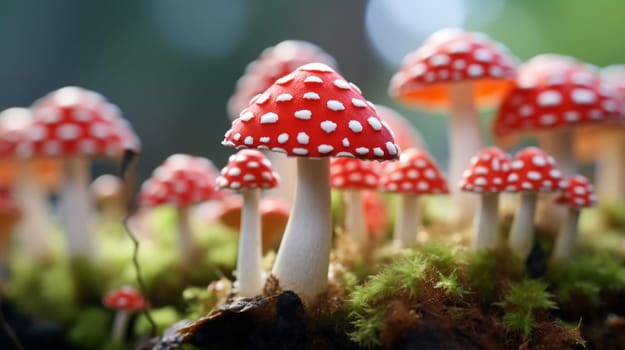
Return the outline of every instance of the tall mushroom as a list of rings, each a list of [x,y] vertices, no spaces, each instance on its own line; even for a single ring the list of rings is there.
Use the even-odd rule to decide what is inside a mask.
[[[446,180],[433,159],[425,152],[414,149],[403,150],[399,161],[389,163],[384,169],[380,184],[382,190],[402,194],[398,213],[396,217],[394,236],[394,246],[398,249],[410,248],[416,244],[417,231],[421,223],[421,210],[419,202],[420,195],[435,194],[445,194],[449,192]]]
[[[271,164],[261,152],[256,150],[242,150],[230,157],[227,165],[222,169],[220,177],[215,181],[219,187],[239,191],[243,194],[243,203],[237,261],[237,270],[238,294],[245,297],[251,297],[262,294],[264,284],[262,264],[261,223],[259,212],[260,189],[269,189],[278,185],[279,177],[272,169]]]
[[[361,250],[365,248],[368,242],[368,236],[366,230],[364,206],[362,195],[363,190],[378,188],[379,177],[378,170],[374,163],[350,158],[336,158],[331,160],[330,167],[330,180],[332,188],[343,190],[343,197],[345,205],[345,227],[347,235],[355,244]]]
[[[243,75],[239,79],[236,84],[234,93],[230,98],[227,105],[227,110],[232,121],[239,116],[239,112],[245,108],[253,97],[269,88],[277,79],[290,73],[300,66],[309,63],[318,62],[326,64],[331,67],[336,68],[336,62],[333,57],[312,43],[300,40],[285,40],[271,47],[266,48],[256,60],[248,64]],[[292,202],[295,187],[296,167],[295,161],[288,159],[285,155],[277,153],[267,153],[274,168],[281,176],[281,184],[272,191],[277,195]]]
[[[68,251],[70,256],[93,257],[95,252],[94,245],[94,235],[88,222],[92,205],[88,188],[90,180],[89,160],[96,158],[120,158],[126,149],[131,148],[137,152],[140,147],[138,140],[127,121],[122,118],[119,109],[105,100],[100,94],[77,87],[65,87],[51,93],[35,102],[32,107],[33,119],[31,127],[27,131],[25,140],[19,144],[16,150],[17,156],[22,158],[45,157],[57,158],[61,161],[63,172],[63,183],[61,191],[61,200],[64,224],[68,238]]]
[[[165,204],[170,204],[176,207],[177,216],[179,252],[183,267],[187,266],[196,257],[197,249],[189,218],[192,204],[204,201],[221,198],[221,193],[216,190],[216,180],[219,173],[211,161],[205,158],[192,156],[184,154],[175,154],[168,157],[163,163],[154,170],[151,177],[143,183],[139,195],[139,205],[143,207],[153,207]]]
[[[584,176],[576,175],[565,180],[562,195],[558,198],[558,202],[568,207],[567,213],[564,221],[560,228],[556,241],[553,253],[553,261],[566,261],[573,255],[577,233],[578,221],[581,209],[594,206],[596,203],[597,198],[593,191],[593,187]]]
[[[406,56],[403,66],[393,77],[390,84],[390,94],[399,101],[417,107],[432,109],[448,109],[450,114],[449,121],[449,182],[455,184],[460,181],[463,170],[468,167],[470,158],[483,147],[477,108],[494,105],[507,89],[515,73],[516,60],[504,46],[492,40],[483,33],[466,31],[459,29],[442,29],[433,34],[415,51]],[[453,221],[457,224],[464,224],[472,218],[476,200],[465,194],[461,195],[456,186],[451,186],[454,203]]]
[[[504,191],[510,168],[511,159],[507,154],[498,148],[494,147],[488,147],[481,151],[471,159],[471,165],[465,172],[458,186],[464,191],[479,193],[481,197],[481,203],[479,211],[474,224],[474,238],[472,244],[472,249],[476,250],[485,249],[494,249],[498,247],[499,243],[499,193]]]
[[[517,153],[510,166],[510,172],[506,180],[506,192],[521,192],[521,202],[514,217],[509,237],[509,244],[512,251],[518,256],[524,258],[528,255],[533,246],[534,234],[534,218],[537,194],[541,192],[546,193],[560,191],[562,176],[560,171],[556,167],[554,159],[541,150],[535,147],[527,147]]]
[[[284,289],[291,289],[308,300],[326,289],[331,241],[329,156],[382,160],[398,158],[398,150],[389,131],[382,124],[373,106],[365,100],[356,86],[349,83],[327,65],[320,63],[311,63],[298,68],[293,72],[277,80],[269,89],[251,100],[249,105],[232,124],[231,129],[226,132],[224,145],[247,148],[268,149],[297,157],[298,176],[294,205],[272,270]]]

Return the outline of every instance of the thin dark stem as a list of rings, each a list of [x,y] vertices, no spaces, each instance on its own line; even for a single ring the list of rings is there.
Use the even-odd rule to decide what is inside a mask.
[[[0,327],[7,337],[15,350],[23,350],[24,348],[11,327],[8,323],[4,316],[4,313],[2,309],[2,304],[3,300],[0,294]]]

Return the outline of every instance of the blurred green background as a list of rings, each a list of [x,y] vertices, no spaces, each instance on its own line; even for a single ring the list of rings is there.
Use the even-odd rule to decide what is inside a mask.
[[[0,108],[27,106],[46,93],[65,85],[77,85],[98,91],[120,106],[137,131],[144,144],[144,153],[140,164],[140,174],[143,179],[169,154],[180,152],[206,156],[222,167],[231,150],[221,146],[220,141],[229,124],[225,109],[226,102],[246,64],[255,59],[264,48],[286,39],[308,40],[320,46],[335,57],[344,76],[361,87],[365,96],[374,102],[399,107],[385,94],[389,80],[406,53],[418,47],[424,38],[436,29],[453,26],[483,31],[505,44],[522,60],[544,52],[567,54],[600,66],[625,62],[625,46],[621,40],[625,30],[625,0],[437,0],[303,1],[281,0],[176,0],[90,1],[68,0],[41,1],[27,0],[3,0],[0,5]],[[399,108],[424,135],[434,155],[444,165],[447,152],[444,116]],[[485,125],[491,115],[484,113]]]

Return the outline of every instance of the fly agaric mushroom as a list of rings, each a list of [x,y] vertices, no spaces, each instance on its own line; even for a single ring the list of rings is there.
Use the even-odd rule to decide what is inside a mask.
[[[175,206],[177,211],[178,239],[180,256],[183,266],[187,266],[195,256],[196,250],[194,239],[189,220],[190,208],[193,204],[204,201],[221,198],[221,193],[215,189],[217,170],[211,161],[205,158],[182,154],[175,154],[170,156],[159,166],[153,172],[151,177],[143,183],[139,197],[139,205],[143,207],[153,207],[168,204]]]
[[[593,187],[584,176],[576,175],[564,180],[563,191],[562,195],[558,198],[558,202],[568,207],[567,214],[558,234],[553,253],[553,257],[554,261],[563,261],[567,260],[573,255],[574,251],[579,216],[581,208],[591,207],[596,204],[596,195],[594,194]]]
[[[477,108],[493,105],[504,94],[515,74],[516,59],[512,56],[506,47],[492,40],[486,34],[449,28],[437,31],[428,38],[420,48],[406,56],[403,66],[393,77],[390,84],[390,93],[392,97],[404,103],[418,107],[433,109],[445,108],[450,111],[448,140],[450,150],[449,181],[455,185],[461,179],[463,170],[468,167],[470,158],[483,147]],[[453,186],[454,208],[453,220],[457,224],[463,224],[472,217],[475,205],[475,200],[468,195],[460,195],[460,190]]]
[[[449,192],[446,181],[434,160],[425,152],[414,149],[409,149],[402,152],[399,161],[389,163],[384,169],[380,182],[381,190],[402,194],[395,225],[394,238],[394,244],[397,249],[410,248],[416,244],[417,231],[421,223],[421,212],[419,201],[420,195],[435,194],[445,194]]]
[[[221,171],[221,176],[217,178],[216,182],[219,187],[239,191],[243,194],[243,206],[241,218],[241,232],[239,236],[239,242],[237,262],[237,272],[238,294],[245,297],[253,297],[261,294],[264,286],[262,263],[261,228],[259,210],[260,189],[268,189],[277,186],[279,180],[278,175],[271,169],[271,164],[261,152],[256,150],[242,150],[231,156],[228,163]]]
[[[357,246],[361,249],[367,245],[368,237],[366,230],[364,206],[362,195],[363,190],[368,189],[374,189],[378,188],[379,177],[378,168],[375,163],[349,158],[336,158],[331,160],[330,167],[330,180],[332,188],[343,190],[343,197],[345,204],[346,211],[345,216],[345,226],[347,234]]]
[[[506,192],[521,192],[521,202],[514,217],[509,238],[509,245],[513,252],[519,256],[525,258],[533,247],[534,225],[534,218],[537,193],[555,192],[560,190],[562,177],[560,170],[556,168],[555,161],[552,157],[536,147],[527,147],[517,153],[510,166],[510,171],[506,180]]]
[[[337,73],[325,64],[311,63],[298,68],[293,72],[279,79],[266,91],[251,100],[249,105],[233,123],[231,129],[226,132],[224,145],[247,148],[268,149],[297,157],[298,175],[294,205],[272,270],[284,289],[291,289],[304,298],[311,298],[324,291],[327,285],[331,237],[331,215],[329,165],[328,156],[382,160],[398,158],[398,150],[389,131],[382,124],[373,106],[365,100],[356,86],[347,82]]]
[[[319,62],[326,64],[331,67],[336,68],[336,63],[334,58],[312,43],[299,40],[286,40],[264,50],[258,58],[247,66],[243,75],[236,83],[234,94],[230,97],[227,107],[229,116],[233,120],[239,116],[239,112],[245,108],[253,97],[269,88],[277,79],[290,73],[300,66],[308,63]],[[268,156],[274,168],[281,176],[280,184],[273,192],[291,202],[295,187],[296,169],[296,163],[280,153],[269,153]]]
[[[88,222],[92,205],[88,189],[90,179],[89,158],[120,158],[128,148],[138,153],[140,147],[139,142],[127,121],[122,118],[119,109],[105,100],[100,94],[77,87],[65,87],[51,93],[35,102],[32,108],[33,120],[24,141],[19,144],[16,150],[17,157],[27,158],[42,157],[56,158],[61,161],[63,170],[63,183],[61,191],[61,200],[64,224],[68,238],[68,251],[71,256],[90,257],[94,255],[94,237]]]
[[[116,311],[116,314],[113,323],[111,336],[114,343],[123,343],[128,326],[129,321],[132,314],[142,311],[147,305],[146,301],[139,291],[130,286],[124,286],[119,289],[113,291],[107,294],[103,299],[103,304],[108,307]]]
[[[471,159],[471,165],[465,172],[459,186],[463,191],[474,192],[481,195],[481,203],[478,216],[476,216],[474,238],[472,244],[473,250],[488,249],[494,249],[498,247],[499,243],[499,193],[504,191],[510,168],[511,159],[507,154],[498,148],[494,147],[488,147],[481,151]]]

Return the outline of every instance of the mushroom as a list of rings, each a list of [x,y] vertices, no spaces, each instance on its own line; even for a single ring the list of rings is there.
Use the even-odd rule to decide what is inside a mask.
[[[241,232],[239,236],[239,240],[236,275],[238,284],[238,294],[244,297],[251,297],[262,294],[264,283],[262,267],[262,260],[261,229],[259,210],[260,189],[268,189],[277,186],[279,179],[277,174],[272,169],[271,164],[261,152],[256,150],[242,150],[231,156],[227,165],[222,169],[221,174],[215,181],[220,188],[225,188],[242,192],[243,198],[243,206],[241,218]]]
[[[258,58],[247,66],[244,73],[236,83],[235,90],[228,102],[227,107],[229,116],[233,120],[239,116],[239,112],[245,108],[253,97],[269,88],[277,79],[290,73],[300,66],[308,63],[319,62],[326,64],[331,67],[336,68],[336,62],[333,57],[312,43],[300,40],[286,40],[264,50]],[[268,152],[268,156],[274,168],[281,176],[280,185],[270,192],[291,202],[295,187],[296,171],[296,165],[294,160],[289,160],[284,154]]]
[[[384,169],[380,182],[381,190],[389,192],[393,192],[402,194],[394,230],[394,245],[396,249],[410,248],[416,244],[417,231],[422,222],[419,201],[420,195],[435,194],[445,194],[449,192],[446,181],[434,160],[426,152],[415,149],[409,149],[402,152],[399,161],[389,163]]]
[[[449,172],[449,181],[455,185],[461,179],[462,171],[468,167],[470,157],[477,153],[483,146],[477,108],[494,105],[504,94],[515,74],[516,60],[504,46],[492,40],[486,34],[449,28],[440,30],[431,35],[417,50],[407,55],[401,68],[393,77],[390,84],[390,95],[404,103],[418,107],[432,109],[448,109],[450,113],[448,138],[450,155]],[[466,194],[461,195],[459,190],[453,185],[452,190],[454,209],[452,220],[456,225],[461,225],[471,220],[476,204],[474,198]]]
[[[221,193],[215,189],[218,172],[212,162],[206,158],[193,156],[185,154],[175,154],[170,156],[159,166],[153,172],[151,177],[143,183],[139,195],[139,206],[144,207],[153,207],[165,204],[170,204],[176,207],[177,215],[179,253],[183,266],[187,266],[194,259],[197,252],[194,237],[189,220],[191,206],[196,203],[221,198]]]
[[[224,145],[247,148],[268,149],[297,157],[298,177],[294,203],[272,272],[277,277],[282,288],[293,290],[305,299],[309,299],[324,291],[327,285],[332,228],[331,223],[329,161],[329,156],[382,160],[398,158],[398,150],[388,129],[383,126],[372,104],[365,100],[356,86],[349,83],[327,65],[320,63],[311,63],[298,68],[293,72],[279,79],[267,90],[251,100],[249,105],[233,123],[231,129],[226,132]]]
[[[568,207],[564,222],[561,226],[556,240],[553,255],[553,260],[558,262],[567,260],[573,255],[577,231],[578,221],[581,209],[594,206],[597,198],[593,191],[593,187],[584,176],[576,175],[565,180],[564,182],[562,195],[558,198],[558,202]]]
[[[336,158],[331,160],[330,165],[330,183],[333,188],[343,190],[343,197],[346,209],[345,218],[345,226],[347,234],[359,249],[364,249],[368,243],[368,236],[366,230],[364,206],[362,195],[363,190],[368,189],[374,189],[378,188],[379,177],[378,170],[374,163],[350,158]]]
[[[111,292],[104,296],[103,301],[104,305],[116,311],[115,317],[113,323],[111,337],[114,343],[123,343],[128,327],[131,315],[141,311],[147,307],[146,301],[139,291],[132,287],[127,285]]]
[[[521,192],[521,202],[514,217],[509,237],[509,244],[512,251],[520,257],[525,258],[533,247],[534,225],[534,218],[537,195],[540,192],[555,192],[561,190],[562,173],[556,167],[554,159],[541,150],[535,147],[527,147],[517,153],[510,166],[510,171],[506,180],[506,192]]]
[[[66,87],[51,93],[35,102],[32,108],[33,118],[32,124],[28,129],[25,139],[16,147],[16,155],[23,158],[44,157],[57,158],[62,162],[63,182],[60,198],[63,212],[63,220],[68,240],[68,251],[70,256],[93,257],[95,252],[94,245],[94,235],[88,222],[92,205],[88,189],[90,178],[89,158],[120,158],[124,151],[129,148],[138,151],[140,144],[130,126],[121,116],[119,109],[106,101],[100,94],[77,87]]]
[[[494,249],[498,247],[499,243],[499,193],[504,191],[510,168],[511,159],[507,154],[498,148],[494,147],[489,147],[484,149],[472,158],[470,167],[464,172],[463,177],[458,186],[464,191],[473,192],[481,194],[481,203],[479,211],[474,224],[474,238],[472,244],[472,249],[476,250],[485,249]]]

